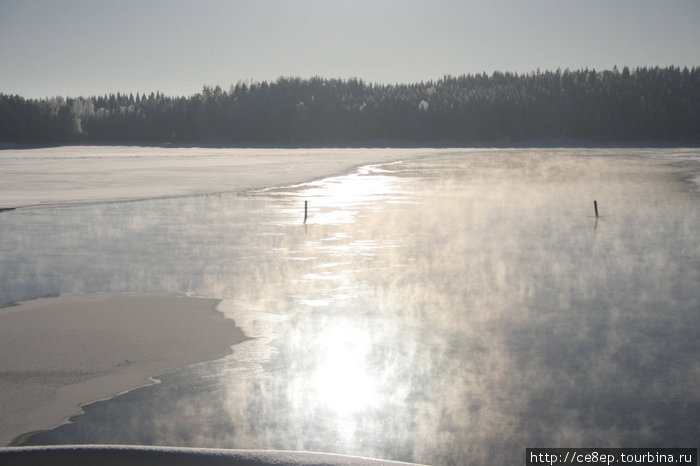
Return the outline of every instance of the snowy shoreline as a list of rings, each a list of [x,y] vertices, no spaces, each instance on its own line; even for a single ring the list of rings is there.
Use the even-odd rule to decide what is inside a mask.
[[[5,401],[0,407],[0,444],[4,446],[25,433],[56,427],[81,411],[80,406],[125,392],[141,386],[157,383],[152,377],[192,364],[216,359],[231,353],[231,346],[248,339],[239,328],[215,309],[220,300],[195,298],[176,293],[162,294],[130,293],[97,293],[93,294],[69,294],[32,300],[0,309],[0,370],[4,375],[0,385],[0,394]]]
[[[240,450],[170,447],[154,447],[123,445],[65,445],[50,447],[28,447],[0,448],[0,459],[7,465],[44,464],[54,466],[66,464],[71,465],[81,463],[137,466],[142,465],[174,465],[185,464],[208,465],[275,465],[336,466],[410,465],[415,463],[382,460],[353,456],[315,452],[267,450]]]

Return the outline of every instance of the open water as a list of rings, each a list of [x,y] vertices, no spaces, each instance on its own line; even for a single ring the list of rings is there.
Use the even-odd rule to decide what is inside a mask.
[[[30,438],[26,444],[109,443],[323,451],[433,464],[523,464],[526,447],[700,447],[700,199],[695,183],[700,151],[660,149],[496,149],[445,153],[420,160],[364,167],[350,174],[300,185],[243,193],[17,210],[0,213],[0,301],[4,304],[63,292],[180,291],[223,300],[219,307],[253,339],[234,347],[232,356],[159,376],[161,383],[89,405],[71,423]],[[593,200],[598,201],[599,217],[594,215]]]

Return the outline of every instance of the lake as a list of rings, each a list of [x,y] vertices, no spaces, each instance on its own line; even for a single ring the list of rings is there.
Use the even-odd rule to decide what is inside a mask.
[[[89,405],[69,423],[29,438],[27,444],[106,443],[320,451],[433,464],[519,464],[527,447],[699,447],[700,412],[700,196],[696,185],[700,166],[700,149],[445,149],[400,162],[367,165],[349,173],[297,185],[230,193],[21,209],[0,213],[0,304],[62,293],[125,292],[180,292],[222,300],[219,306],[251,339],[234,347],[232,356],[161,375],[158,383]]]

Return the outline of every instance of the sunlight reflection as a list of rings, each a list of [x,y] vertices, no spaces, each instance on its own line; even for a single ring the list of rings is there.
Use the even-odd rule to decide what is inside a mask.
[[[323,332],[318,343],[321,359],[312,378],[312,385],[317,392],[317,399],[330,410],[340,416],[348,416],[371,407],[376,403],[378,390],[376,382],[369,372],[367,361],[371,348],[371,339],[367,333],[361,329],[347,323],[337,323]]]
[[[356,174],[328,178],[303,185],[303,190],[298,194],[309,200],[308,209],[308,220],[305,224],[328,225],[336,225],[353,223],[362,210],[376,208],[378,200],[390,201],[400,194],[397,184],[400,180],[396,176],[391,176],[389,171],[375,166],[368,166],[360,168]],[[291,216],[298,217],[298,212],[289,211]]]

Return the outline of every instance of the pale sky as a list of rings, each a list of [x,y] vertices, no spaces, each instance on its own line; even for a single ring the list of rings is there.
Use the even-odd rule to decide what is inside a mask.
[[[28,97],[71,96],[160,91],[168,95],[193,95],[205,85],[220,85],[225,89],[241,80],[272,81],[281,76],[344,78],[356,77],[375,83],[415,82],[462,74],[501,71],[527,72],[541,70],[651,66],[700,66],[700,0],[337,0],[0,0],[0,92]]]

